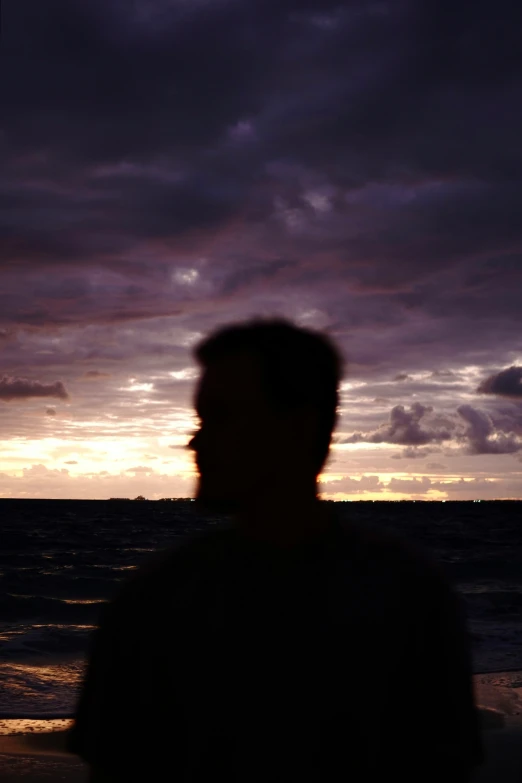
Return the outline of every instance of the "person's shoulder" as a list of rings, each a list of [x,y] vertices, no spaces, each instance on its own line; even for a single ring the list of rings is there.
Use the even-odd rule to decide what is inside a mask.
[[[351,548],[356,550],[362,554],[363,552],[370,553],[379,559],[396,562],[400,560],[408,560],[416,559],[420,554],[419,550],[414,546],[403,536],[387,527],[384,523],[368,523],[358,520],[339,518],[338,522],[344,538],[350,544]]]
[[[442,565],[422,546],[409,540],[404,536],[386,527],[384,523],[368,525],[358,522],[339,520],[345,542],[348,544],[347,551],[369,570],[393,581],[409,592],[414,584],[421,590],[448,590],[448,581]]]
[[[185,581],[220,557],[226,549],[228,540],[227,530],[217,524],[215,528],[194,531],[174,544],[151,555],[126,579],[117,593],[113,603],[119,606],[142,598],[147,599],[151,594],[158,595],[164,590],[170,592],[178,585],[181,586]]]
[[[414,626],[420,629],[426,622],[443,624],[445,618],[453,618],[460,623],[465,619],[465,606],[441,565],[426,549],[383,527],[346,523],[343,527],[345,534],[345,542],[349,542],[342,560],[342,580],[347,582],[352,591],[361,596],[360,603],[367,615],[382,617],[385,624],[391,621],[397,634],[399,628],[407,630]]]

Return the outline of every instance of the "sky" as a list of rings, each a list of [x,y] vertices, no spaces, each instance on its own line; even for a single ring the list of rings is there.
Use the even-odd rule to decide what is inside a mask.
[[[319,484],[321,498],[337,500],[435,500],[522,499],[522,93],[521,4],[513,0],[439,0],[337,3],[320,0],[22,0],[2,4],[0,106],[0,498],[194,497],[197,473],[188,441],[197,424],[192,400],[200,373],[192,348],[219,326],[260,316],[280,316],[331,335],[346,358],[339,421]]]

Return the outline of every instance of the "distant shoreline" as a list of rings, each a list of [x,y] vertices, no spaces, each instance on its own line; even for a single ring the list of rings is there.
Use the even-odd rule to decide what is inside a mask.
[[[27,501],[36,502],[94,502],[98,503],[103,502],[130,502],[135,503],[138,499],[140,502],[157,503],[166,502],[183,504],[195,502],[195,498],[161,498],[157,499],[139,498],[118,498],[114,497],[106,498],[24,498],[0,497],[0,502],[10,501],[11,502],[23,502]],[[441,504],[439,503],[466,505],[464,504],[485,503],[489,504],[496,503],[522,503],[522,498],[516,499],[505,499],[453,500],[412,500],[408,499],[396,500],[340,500],[322,499],[321,502],[326,503],[345,504],[349,503],[362,504],[381,504],[385,505],[394,504],[412,504],[416,503],[433,504]]]

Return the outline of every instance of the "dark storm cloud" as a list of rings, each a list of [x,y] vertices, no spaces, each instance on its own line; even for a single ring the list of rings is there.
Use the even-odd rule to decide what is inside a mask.
[[[9,377],[4,375],[0,380],[0,400],[8,401],[38,397],[55,397],[64,400],[68,400],[69,396],[62,381],[58,381],[48,384],[24,378]]]
[[[221,294],[231,294],[236,290],[252,286],[254,284],[258,285],[264,282],[269,281],[282,271],[295,268],[298,263],[294,261],[276,260],[258,264],[253,264],[243,269],[239,269],[228,276],[221,287]]]
[[[386,275],[402,281],[417,268],[418,251],[440,265],[454,252],[472,251],[488,240],[520,238],[519,222],[511,206],[521,193],[514,176],[520,169],[518,142],[522,111],[515,99],[520,60],[513,34],[521,15],[516,3],[500,2],[494,21],[504,45],[491,44],[489,6],[481,1],[462,11],[445,2],[353,3],[346,7],[326,2],[198,2],[182,13],[175,3],[145,14],[143,2],[132,13],[122,3],[53,1],[42,6],[36,2],[7,8],[3,49],[16,79],[3,80],[4,148],[10,155],[10,177],[4,187],[4,247],[7,260],[93,262],[97,256],[125,251],[129,233],[136,238],[170,236],[214,229],[236,213],[267,218],[272,206],[266,162],[294,160],[323,171],[336,184],[352,190],[367,218],[380,221],[379,232],[362,231],[351,239],[348,257],[402,258],[403,263]],[[240,120],[253,121],[253,141],[229,136]],[[283,188],[291,196],[291,180]]]
[[[4,46],[17,70],[16,85],[4,89],[4,97],[12,107],[21,93],[27,103],[11,121],[11,128],[19,130],[18,149],[33,145],[33,134],[20,122],[25,113],[36,119],[41,149],[48,149],[47,142],[64,153],[64,161],[112,161],[143,155],[146,151],[172,149],[185,155],[212,142],[226,124],[248,108],[255,109],[257,104],[256,92],[249,103],[249,91],[263,76],[261,50],[264,34],[255,35],[255,26],[260,20],[255,4],[242,8],[240,3],[208,3],[196,13],[186,18],[167,17],[163,26],[152,34],[121,4],[96,1],[86,4],[77,1],[51,0],[44,8],[37,2],[9,8],[5,23],[11,33]],[[40,68],[38,82],[34,79],[37,64]],[[67,118],[63,116],[64,100],[67,104]],[[226,85],[226,90],[216,90],[216,85]]]
[[[522,366],[512,366],[508,368],[490,376],[483,381],[481,383],[477,389],[478,392],[488,394],[494,394],[505,397],[522,399]]]
[[[428,413],[433,413],[433,408],[416,402],[412,404],[409,413],[402,404],[391,408],[389,423],[366,435],[359,432],[338,441],[342,443],[356,443],[360,442],[379,443],[389,443],[413,446],[417,446],[435,442],[440,442],[451,439],[452,435],[450,429],[422,429],[421,424],[422,418]]]
[[[482,345],[488,338],[486,325],[505,329],[508,334],[522,322],[519,292],[522,287],[522,252],[489,253],[481,250],[478,242],[474,258],[467,252],[462,252],[462,259],[437,276],[415,282],[409,292],[396,294],[395,301],[409,309],[437,319],[444,319],[452,329],[459,323],[459,330],[468,345],[479,333]],[[503,233],[498,232],[498,246],[507,245]],[[483,220],[489,219],[485,212]],[[460,335],[454,335],[454,339],[458,339]]]

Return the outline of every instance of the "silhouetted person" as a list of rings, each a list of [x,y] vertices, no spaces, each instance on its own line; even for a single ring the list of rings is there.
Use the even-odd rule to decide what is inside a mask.
[[[93,781],[234,781],[238,783],[316,783],[380,781],[464,783],[483,756],[473,693],[467,630],[460,602],[437,566],[392,536],[339,520],[330,504],[317,499],[317,478],[327,458],[337,413],[343,362],[328,336],[296,327],[284,319],[258,320],[221,329],[195,350],[204,371],[195,396],[200,428],[188,446],[194,450],[199,473],[197,502],[202,509],[228,515],[227,521],[158,556],[141,568],[104,612],[93,645],[69,749],[89,762]]]

